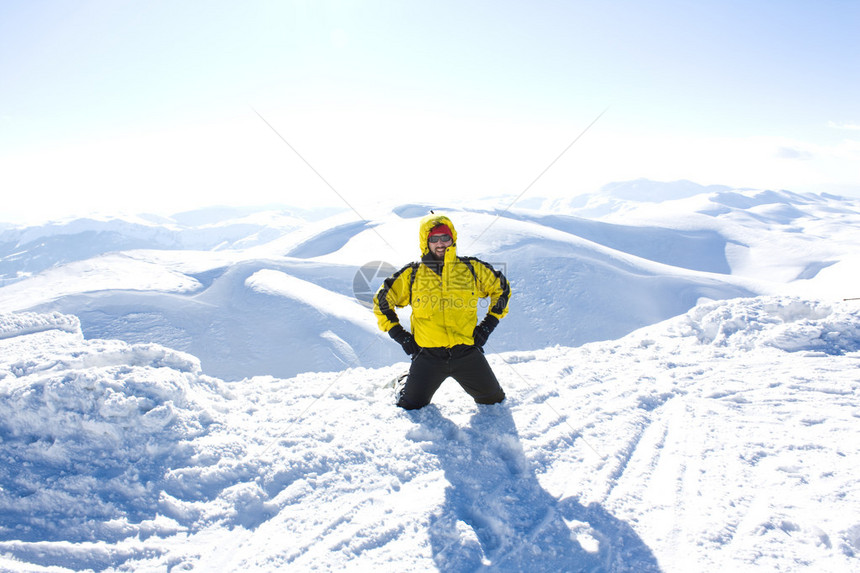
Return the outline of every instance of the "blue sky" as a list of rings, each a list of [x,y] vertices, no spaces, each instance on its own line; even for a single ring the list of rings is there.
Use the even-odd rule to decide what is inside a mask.
[[[860,1],[737,1],[403,2],[345,1],[154,2],[82,1],[6,1],[0,10],[0,186],[5,191],[0,220],[15,221],[80,214],[93,210],[166,213],[209,204],[335,204],[341,201],[256,114],[262,115],[343,196],[356,203],[394,196],[410,202],[518,194],[601,112],[607,112],[528,193],[532,195],[574,195],[595,190],[608,182],[645,177],[660,180],[690,179],[700,183],[860,195]]]

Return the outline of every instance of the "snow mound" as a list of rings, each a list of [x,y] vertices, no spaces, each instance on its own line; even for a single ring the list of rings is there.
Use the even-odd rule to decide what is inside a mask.
[[[76,542],[118,539],[184,529],[181,520],[165,517],[165,493],[174,489],[169,472],[193,462],[198,447],[194,445],[219,419],[228,393],[220,381],[202,376],[197,358],[153,344],[133,345],[117,341],[87,341],[80,335],[77,318],[56,314],[4,315],[1,320],[4,336],[0,343],[0,461],[0,541],[13,539],[33,542],[59,540]]]
[[[857,351],[860,347],[860,308],[836,308],[831,304],[788,297],[762,297],[754,299],[738,299],[701,305],[688,312],[682,321],[700,343],[746,350],[758,347],[771,347],[790,352],[813,351],[834,355]]]
[[[0,313],[0,339],[4,339],[51,330],[59,330],[72,333],[81,333],[80,321],[76,316],[68,315],[57,312],[49,313]]]
[[[259,293],[266,295],[283,297],[299,301],[304,301],[309,304],[314,301],[325,301],[316,308],[318,312],[336,317],[346,322],[350,322],[360,325],[364,325],[368,331],[375,334],[377,329],[373,316],[353,298],[347,297],[330,291],[311,282],[299,279],[281,271],[269,269],[264,269],[254,273],[245,282],[245,286]]]

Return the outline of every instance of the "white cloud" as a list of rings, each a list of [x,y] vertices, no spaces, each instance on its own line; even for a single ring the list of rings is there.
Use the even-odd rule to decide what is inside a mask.
[[[780,159],[799,160],[810,160],[814,158],[813,154],[805,150],[793,147],[785,147],[785,146],[778,149],[776,154]]]
[[[835,129],[846,130],[860,130],[860,124],[851,122],[845,123],[839,123],[831,121],[828,123],[828,127]]]
[[[96,211],[165,214],[208,205],[254,205],[280,203],[300,207],[343,206],[342,198],[362,211],[374,202],[447,202],[522,193],[593,118],[584,118],[581,125],[528,122],[495,117],[442,117],[405,111],[327,110],[282,113],[260,110],[275,129],[313,166],[313,170],[251,111],[235,120],[17,154],[0,156],[0,188],[5,189],[0,221],[16,221],[82,215]],[[686,179],[697,183],[816,192],[828,189],[856,189],[860,196],[860,143],[849,138],[831,147],[782,137],[721,138],[659,133],[634,133],[626,126],[612,124],[611,118],[603,118],[538,179],[524,196],[567,197],[597,190],[609,182],[645,178],[663,181]]]

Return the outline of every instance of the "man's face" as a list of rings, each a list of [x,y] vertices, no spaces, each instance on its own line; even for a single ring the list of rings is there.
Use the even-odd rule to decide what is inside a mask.
[[[445,233],[444,235],[433,235],[429,237],[428,242],[430,251],[433,257],[438,260],[443,260],[446,249],[453,244],[453,238]]]

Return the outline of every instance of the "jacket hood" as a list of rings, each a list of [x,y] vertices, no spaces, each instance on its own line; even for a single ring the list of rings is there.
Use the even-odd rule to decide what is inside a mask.
[[[419,246],[423,257],[429,254],[428,237],[431,230],[435,227],[441,224],[447,225],[451,232],[453,241],[453,246],[456,246],[457,236],[456,230],[452,222],[447,216],[440,214],[429,214],[421,219],[419,230]]]

